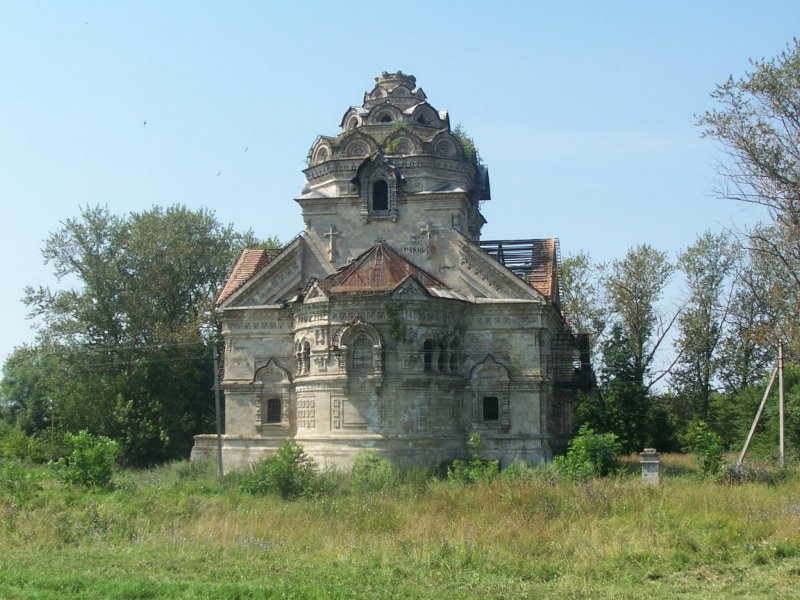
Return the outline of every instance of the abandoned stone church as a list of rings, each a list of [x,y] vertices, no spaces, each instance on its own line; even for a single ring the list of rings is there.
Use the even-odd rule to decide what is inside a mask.
[[[371,447],[397,465],[432,465],[464,455],[469,433],[481,435],[484,455],[507,464],[516,459],[538,461],[549,458],[571,436],[574,391],[591,380],[586,346],[571,332],[559,308],[558,243],[555,239],[481,241],[481,203],[490,199],[489,175],[469,140],[452,129],[447,111],[435,110],[410,74],[384,72],[360,105],[344,112],[338,135],[318,137],[309,152],[305,186],[299,198],[304,231],[278,252],[251,249],[243,251],[216,303],[225,342],[222,387],[225,399],[223,458],[226,471],[263,459],[290,437],[321,464],[349,468],[358,450]],[[192,458],[215,457],[216,435],[197,435]]]

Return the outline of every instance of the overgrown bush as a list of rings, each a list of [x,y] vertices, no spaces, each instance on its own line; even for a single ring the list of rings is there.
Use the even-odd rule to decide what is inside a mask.
[[[374,449],[365,449],[358,452],[354,461],[351,484],[354,489],[361,492],[378,491],[384,491],[390,489],[398,483],[398,473],[386,459],[379,456]]]
[[[480,458],[481,446],[480,434],[470,433],[467,443],[468,449],[468,460],[464,461],[457,459],[453,461],[447,471],[447,479],[452,482],[465,484],[469,484],[479,482],[487,482],[494,478],[499,472],[500,464],[498,460],[485,460]]]
[[[34,471],[22,464],[17,459],[0,459],[0,494],[7,494],[18,500],[24,501],[34,496],[41,488]]]
[[[0,431],[0,456],[22,459],[27,459],[31,455],[34,444],[34,440],[17,427],[3,427]]]
[[[719,435],[712,431],[704,421],[694,420],[687,424],[686,430],[681,437],[684,450],[695,453],[700,468],[704,475],[711,475],[719,472],[722,466],[723,450],[722,440]]]
[[[56,465],[61,478],[64,482],[88,488],[101,488],[109,486],[119,452],[119,446],[116,441],[104,436],[95,436],[84,430],[76,434],[66,434],[66,438],[70,451],[68,456],[59,460]]]
[[[0,457],[11,457],[34,463],[45,464],[52,461],[56,461],[69,453],[69,449],[66,443],[64,434],[54,429],[43,430],[33,435],[26,434],[22,429],[4,424],[0,429]]]
[[[555,482],[556,476],[550,463],[533,463],[523,460],[516,460],[500,471],[500,476],[507,481],[519,481],[529,483],[537,481],[551,483]]]
[[[315,461],[303,451],[302,446],[292,440],[287,439],[274,454],[251,468],[250,472],[241,479],[241,489],[248,493],[259,495],[275,494],[287,499],[293,499],[301,497],[310,497],[316,495],[320,488],[320,476]]]
[[[567,454],[556,458],[553,463],[553,468],[560,474],[570,479],[580,480],[605,476],[617,471],[619,467],[618,455],[621,451],[621,446],[616,435],[609,433],[597,433],[585,424],[580,429],[577,436],[569,443]]]

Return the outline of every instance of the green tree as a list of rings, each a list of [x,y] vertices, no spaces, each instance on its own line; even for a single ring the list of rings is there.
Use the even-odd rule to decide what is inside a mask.
[[[677,320],[679,333],[674,346],[679,359],[670,377],[672,387],[693,406],[693,416],[704,421],[708,420],[709,401],[720,365],[717,349],[726,326],[731,298],[731,277],[735,264],[735,250],[728,234],[705,232],[693,244],[679,255],[678,264],[685,277],[687,301]]]
[[[669,317],[660,311],[658,305],[674,270],[665,253],[644,244],[630,249],[622,260],[614,260],[605,279],[610,313],[617,324],[623,328],[636,378],[648,389],[664,376],[668,370],[650,376],[649,371],[658,350],[675,320],[677,312]]]
[[[217,326],[212,316],[213,303],[234,258],[244,245],[256,245],[251,233],[241,234],[219,223],[209,211],[175,206],[115,217],[105,208],[87,208],[47,239],[42,253],[60,281],[74,285],[52,290],[48,287],[28,288],[25,299],[39,323],[40,347],[56,358],[44,375],[60,428],[74,432],[83,429],[121,441],[123,460],[135,464],[146,464],[187,455],[193,434],[209,426],[211,377],[210,345]]]
[[[609,337],[603,345],[603,366],[601,370],[599,387],[603,414],[598,430],[615,434],[623,450],[629,452],[641,450],[645,445],[649,431],[650,409],[650,400],[648,391],[642,381],[640,370],[631,351],[631,344],[624,329],[619,325],[615,325]]]
[[[795,306],[800,296],[800,168],[800,41],[795,39],[776,58],[751,61],[751,70],[740,78],[730,77],[711,94],[720,106],[703,114],[698,121],[705,136],[718,141],[723,145],[725,156],[720,168],[726,184],[720,192],[723,197],[760,205],[766,208],[771,222],[769,228],[757,227],[748,233],[750,248],[767,257],[772,267],[781,271],[791,289],[790,303]],[[786,315],[793,333],[797,328],[797,310]]]
[[[734,394],[759,382],[769,370],[770,364],[774,359],[776,343],[790,335],[791,331],[785,327],[793,321],[793,307],[791,303],[791,286],[782,270],[775,265],[773,257],[751,248],[738,253],[735,281],[728,314],[726,330],[720,343],[719,354],[719,377],[725,392]]]
[[[584,251],[575,255],[567,257],[559,264],[560,306],[565,317],[576,333],[585,333],[589,334],[591,354],[594,356],[606,327],[608,317],[606,308],[603,298],[601,282],[602,276],[602,267],[592,264],[590,255]]]
[[[0,382],[0,388],[4,402],[3,420],[16,425],[29,435],[46,427],[53,422],[54,415],[52,403],[53,391],[48,376],[54,361],[52,356],[48,356],[40,347],[21,346],[15,349],[3,365],[3,376]]]

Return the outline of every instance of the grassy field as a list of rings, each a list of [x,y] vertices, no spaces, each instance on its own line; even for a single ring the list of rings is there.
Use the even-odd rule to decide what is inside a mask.
[[[213,467],[177,463],[149,471],[118,473],[112,491],[91,492],[65,486],[39,471],[37,486],[0,491],[0,598],[534,598],[707,598],[711,597],[796,598],[800,593],[800,476],[794,473],[773,484],[726,485],[700,479],[687,457],[666,457],[667,472],[658,488],[644,487],[635,475],[577,483],[556,481],[544,470],[523,479],[498,478],[488,484],[465,486],[416,478],[381,493],[358,493],[344,485],[318,498],[287,501],[273,496],[257,497],[239,492],[235,479],[216,480]]]

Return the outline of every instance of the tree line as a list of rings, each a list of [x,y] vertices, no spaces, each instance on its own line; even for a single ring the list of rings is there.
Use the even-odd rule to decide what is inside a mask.
[[[720,143],[721,197],[764,206],[767,220],[735,236],[728,232],[706,232],[674,259],[646,244],[630,248],[625,257],[607,264],[593,264],[587,252],[566,258],[562,266],[563,309],[576,330],[589,332],[595,349],[596,393],[582,396],[577,407],[577,424],[587,424],[600,431],[615,433],[627,452],[649,445],[665,450],[680,449],[698,425],[709,428],[729,450],[742,446],[765,386],[765,377],[774,362],[778,342],[785,342],[790,362],[797,359],[800,343],[795,335],[800,323],[800,41],[795,40],[775,58],[752,61],[750,71],[740,78],[731,77],[711,93],[718,106],[698,117],[702,135]],[[787,443],[797,451],[800,440],[800,394],[798,366],[790,365],[787,371]],[[663,304],[665,289],[675,275],[683,279],[683,297],[670,307]],[[774,402],[767,411],[761,439],[765,445],[777,437]],[[672,357],[666,365],[654,362],[658,352]]]
[[[219,335],[212,304],[234,259],[243,247],[276,246],[274,238],[262,244],[249,232],[241,233],[219,223],[211,212],[172,205],[118,217],[103,207],[85,207],[77,218],[69,219],[45,241],[42,254],[62,286],[26,288],[24,300],[37,327],[36,343],[17,348],[3,365],[1,420],[42,442],[44,455],[58,452],[59,448],[47,449],[47,443],[58,444],[65,432],[89,431],[118,441],[126,464],[142,466],[188,456],[194,434],[213,429],[213,406],[209,400],[213,382],[211,346]]]
[[[718,106],[697,120],[703,135],[718,142],[723,150],[720,167],[725,183],[721,196],[764,206],[768,219],[740,235],[706,232],[674,258],[646,244],[632,247],[623,258],[597,265],[586,252],[568,257],[561,266],[561,308],[576,331],[590,334],[596,378],[595,392],[581,396],[576,408],[576,424],[615,434],[626,452],[653,446],[665,451],[679,449],[698,424],[711,429],[729,449],[741,445],[761,395],[777,342],[785,340],[790,361],[799,354],[800,303],[800,43],[795,39],[778,57],[751,62],[751,70],[739,79],[730,78],[711,93]],[[86,207],[45,241],[43,252],[61,287],[27,288],[24,299],[37,326],[37,342],[16,349],[5,362],[0,387],[0,434],[13,430],[38,441],[43,455],[67,433],[85,430],[117,440],[125,464],[141,466],[187,456],[195,433],[212,429],[210,391],[212,386],[211,347],[219,335],[212,304],[236,255],[244,247],[278,247],[275,238],[260,243],[251,232],[237,232],[219,223],[211,212],[175,206],[118,216],[101,207]],[[787,374],[787,439],[790,449],[800,445],[800,367],[790,365]],[[683,297],[669,306],[665,302],[667,287],[676,276],[683,280]],[[767,432],[777,427],[769,409],[763,428]],[[671,356],[666,365],[656,357]]]

